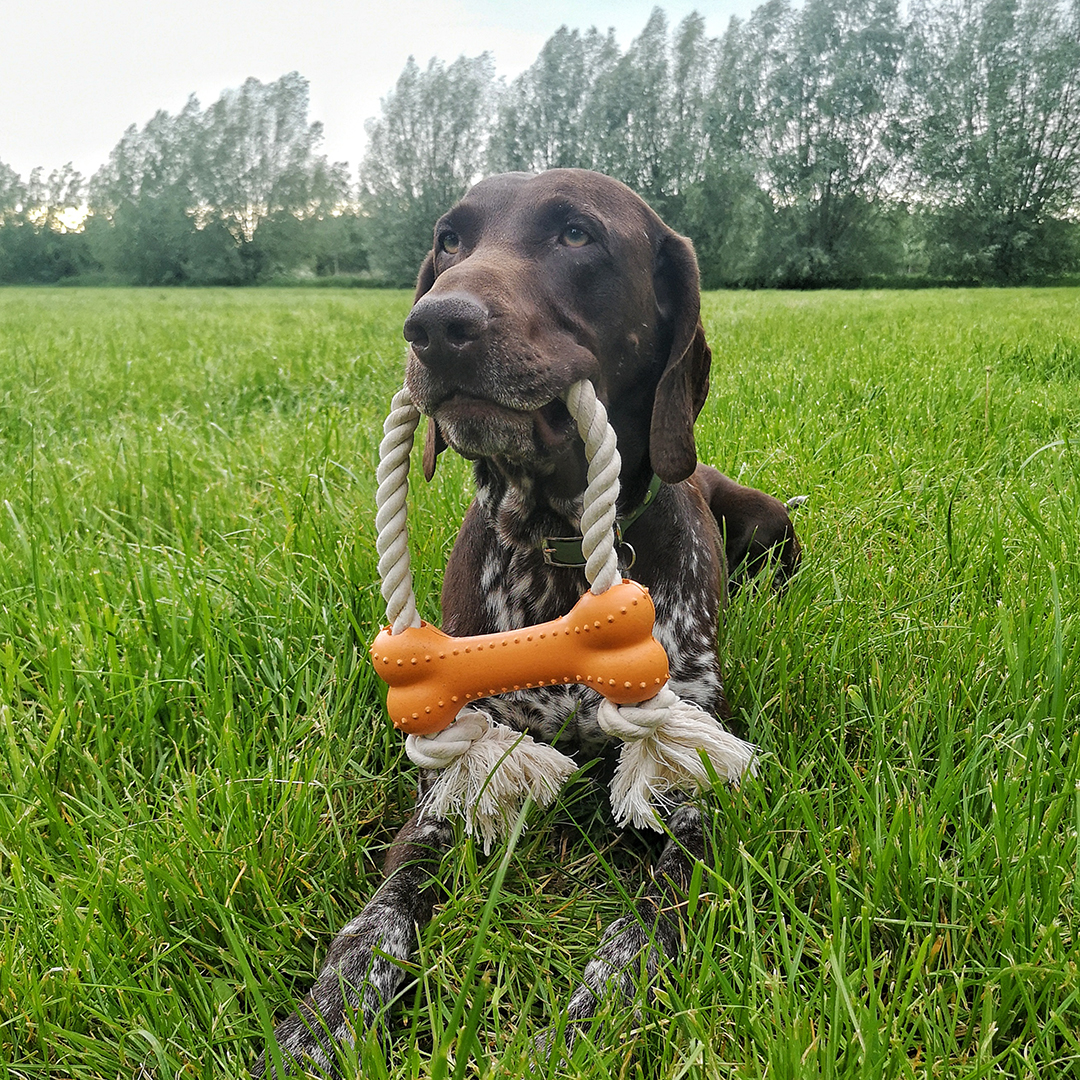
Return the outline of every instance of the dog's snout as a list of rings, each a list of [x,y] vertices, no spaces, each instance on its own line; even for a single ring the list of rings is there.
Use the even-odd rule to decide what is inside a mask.
[[[415,304],[404,324],[403,333],[416,355],[427,366],[437,366],[463,357],[480,341],[488,327],[490,318],[486,309],[473,297],[458,292],[439,295],[426,295]]]

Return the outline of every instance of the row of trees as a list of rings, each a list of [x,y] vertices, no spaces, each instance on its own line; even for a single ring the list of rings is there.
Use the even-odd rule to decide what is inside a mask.
[[[204,110],[193,96],[176,116],[160,111],[140,130],[132,125],[88,184],[70,165],[44,179],[36,170],[25,185],[12,170],[0,163],[0,281],[44,281],[76,275],[147,284],[255,282],[303,268],[314,273],[366,271],[367,259],[347,166],[331,163],[317,151],[322,138],[321,124],[308,122],[308,85],[296,72],[268,85],[251,78]]]
[[[1016,283],[1080,272],[1080,0],[913,0],[903,16],[897,0],[768,0],[746,21],[733,20],[721,38],[707,37],[703,18],[693,13],[672,30],[658,8],[625,53],[610,32],[557,30],[529,69],[508,85],[496,79],[490,55],[419,66],[411,59],[373,122],[356,183],[318,153],[320,126],[307,123],[307,84],[294,74],[266,87],[253,79],[203,112],[193,99],[179,116],[157,115],[142,131],[131,128],[87,187],[69,170],[22,183],[0,165],[0,280],[31,276],[29,251],[52,273],[99,268],[138,281],[252,281],[283,273],[365,272],[373,281],[407,285],[429,244],[431,223],[479,174],[578,165],[619,177],[649,200],[672,225],[694,238],[706,284],[802,287],[902,279]],[[79,233],[63,233],[64,212],[84,198],[90,214]]]
[[[483,160],[488,171],[584,165],[617,176],[646,197],[670,223],[694,239],[707,284],[809,286],[911,277],[1006,283],[1049,278],[1080,270],[1080,2],[1060,0],[914,0],[903,18],[896,0],[808,0],[797,9],[786,0],[768,0],[746,22],[733,21],[721,39],[708,38],[701,16],[690,15],[671,32],[659,9],[624,54],[609,34],[560,29],[545,45],[534,65],[506,88],[493,85],[486,58],[407,69],[371,129],[373,138],[361,174],[362,196],[383,220],[382,233],[414,239],[370,254],[385,274],[403,282],[428,242],[429,192],[444,204]]]

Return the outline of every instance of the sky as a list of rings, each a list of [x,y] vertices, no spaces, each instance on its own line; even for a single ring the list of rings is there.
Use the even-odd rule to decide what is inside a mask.
[[[310,119],[324,123],[324,151],[333,161],[347,161],[354,171],[364,151],[364,120],[379,114],[380,100],[391,89],[411,54],[422,67],[434,56],[446,61],[491,51],[499,75],[510,79],[532,64],[543,44],[559,26],[613,28],[624,50],[644,26],[657,0],[441,0],[57,0],[4,0],[0,65],[0,160],[26,179],[36,165],[48,172],[70,162],[87,177],[103,164],[129,124],[142,127],[160,108],[175,114],[193,92],[205,107],[251,75],[267,83],[295,69],[310,82]],[[721,36],[733,14],[745,19],[762,0],[667,0],[661,3],[672,27],[694,9],[704,14],[709,35]]]

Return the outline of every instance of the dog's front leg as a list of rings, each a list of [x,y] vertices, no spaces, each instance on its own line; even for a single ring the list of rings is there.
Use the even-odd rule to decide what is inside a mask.
[[[606,931],[598,949],[586,967],[581,984],[573,992],[566,1010],[565,1043],[570,1048],[582,1026],[595,1014],[598,1005],[604,998],[627,1004],[634,999],[643,967],[650,983],[654,980],[662,964],[679,956],[682,940],[681,925],[694,864],[704,858],[705,848],[701,812],[693,802],[684,802],[671,813],[667,823],[671,835],[655,867],[646,895],[634,905],[634,911],[615,921]],[[551,1053],[554,1041],[554,1028],[538,1039],[537,1048],[543,1057]]]
[[[336,1076],[334,1044],[353,1044],[358,1034],[383,1022],[385,1012],[407,975],[397,961],[408,962],[416,950],[419,932],[428,924],[439,890],[438,874],[441,858],[452,842],[453,830],[447,822],[423,815],[419,807],[395,837],[387,856],[382,884],[362,912],[345,926],[334,939],[314,987],[297,1010],[275,1029],[275,1039],[287,1066],[314,1067],[328,1077]],[[268,1048],[252,1074],[257,1077],[274,1074],[272,1054]]]

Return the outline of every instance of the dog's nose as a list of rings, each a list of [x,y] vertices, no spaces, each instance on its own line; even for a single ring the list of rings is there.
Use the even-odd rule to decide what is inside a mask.
[[[426,366],[433,367],[465,358],[475,348],[487,329],[490,319],[488,312],[476,299],[460,292],[436,295],[429,294],[421,298],[414,306],[404,324],[403,333],[416,355]]]

